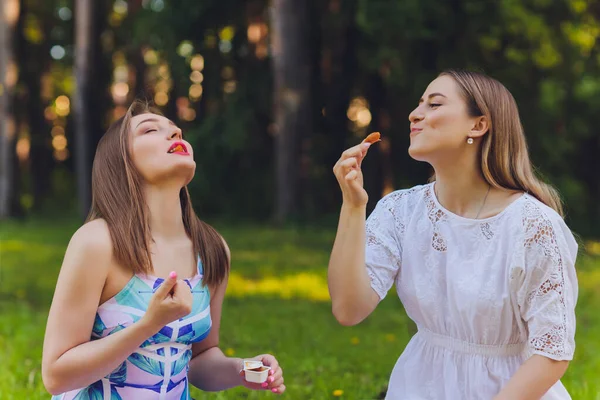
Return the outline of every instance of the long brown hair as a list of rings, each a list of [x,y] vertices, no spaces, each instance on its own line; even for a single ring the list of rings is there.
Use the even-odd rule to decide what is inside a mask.
[[[448,70],[443,72],[438,76],[449,76],[456,82],[467,104],[468,113],[472,117],[485,116],[489,124],[489,131],[483,136],[480,150],[482,175],[487,182],[494,187],[526,192],[564,216],[562,202],[558,193],[553,187],[543,182],[536,176],[529,157],[527,145],[516,102],[514,98],[507,88],[498,81],[484,74],[478,72],[459,70]]]
[[[92,205],[86,222],[100,218],[105,220],[109,229],[116,260],[125,267],[129,267],[135,273],[150,274],[153,270],[149,246],[152,240],[149,222],[149,213],[144,196],[142,177],[133,164],[130,153],[130,121],[133,116],[145,113],[161,113],[140,101],[135,101],[130,107],[125,115],[113,123],[101,139],[97,147],[92,169]],[[229,262],[223,239],[215,229],[198,218],[193,209],[187,187],[183,187],[179,194],[183,222],[187,233],[193,243],[194,254],[198,254],[203,264],[203,281],[206,285],[215,286],[222,282],[229,272]]]

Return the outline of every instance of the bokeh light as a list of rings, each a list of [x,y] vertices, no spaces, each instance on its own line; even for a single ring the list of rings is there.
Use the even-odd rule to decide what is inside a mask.
[[[183,57],[187,57],[191,55],[194,49],[194,48],[191,42],[186,40],[187,41],[182,41],[179,45],[177,49],[177,53],[181,56]]]
[[[56,45],[51,48],[50,53],[51,57],[56,60],[61,60],[66,54],[65,48],[59,45]]]
[[[66,137],[63,135],[58,135],[52,138],[52,145],[55,150],[63,150],[66,148],[68,143]]]
[[[194,100],[196,100],[200,98],[202,96],[203,90],[202,86],[199,84],[194,84],[190,86],[189,91],[189,97]]]
[[[18,140],[16,144],[16,151],[18,159],[22,162],[26,161],[29,157],[30,149],[30,139],[27,137],[23,137]]]
[[[192,71],[192,73],[190,75],[190,80],[194,83],[198,84],[203,82],[204,78],[203,74],[201,72],[197,71]]]
[[[63,117],[65,117],[69,115],[70,111],[70,101],[68,97],[64,95],[60,95],[55,101],[55,109],[56,115]]]
[[[167,104],[169,100],[169,97],[167,93],[165,92],[157,92],[154,97],[154,102],[159,106],[163,106]]]
[[[190,65],[192,69],[198,71],[202,71],[204,67],[204,58],[202,55],[198,54],[191,59],[191,61]]]
[[[51,131],[51,136],[53,137],[60,136],[64,136],[65,134],[65,130],[62,126],[58,125],[56,126],[54,126]]]

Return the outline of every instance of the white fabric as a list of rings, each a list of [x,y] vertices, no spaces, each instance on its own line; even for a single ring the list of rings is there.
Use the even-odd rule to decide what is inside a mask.
[[[528,194],[522,195],[497,216],[478,220],[463,218],[444,209],[435,198],[432,184],[394,192],[381,199],[367,221],[366,234],[366,263],[372,286],[382,300],[394,283],[408,316],[415,322],[419,330],[411,340],[398,360],[390,378],[387,399],[418,400],[491,400],[530,355],[537,354],[557,360],[571,360],[574,352],[575,308],[578,291],[574,264],[577,252],[577,244],[561,217],[553,210]],[[557,382],[544,396],[543,400],[571,399],[561,382]]]

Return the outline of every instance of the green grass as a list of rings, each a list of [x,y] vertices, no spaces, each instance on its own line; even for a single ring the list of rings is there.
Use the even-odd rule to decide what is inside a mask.
[[[367,320],[358,326],[349,328],[338,326],[331,314],[330,303],[322,297],[326,287],[326,264],[334,232],[315,229],[277,229],[215,224],[231,246],[234,272],[224,306],[221,333],[221,348],[229,354],[245,357],[267,352],[275,354],[283,366],[288,390],[286,399],[334,399],[334,390],[343,390],[342,399],[377,399],[385,389],[390,372],[415,328],[405,315],[397,297],[390,294]],[[49,399],[41,380],[40,363],[47,312],[66,245],[77,225],[73,223],[38,222],[2,223],[0,232],[0,399]],[[563,380],[574,399],[600,400],[600,312],[600,260],[584,256],[578,265],[580,284],[576,356]],[[219,393],[203,393],[193,388],[192,394],[195,399],[260,399],[273,398],[271,394],[237,389]]]

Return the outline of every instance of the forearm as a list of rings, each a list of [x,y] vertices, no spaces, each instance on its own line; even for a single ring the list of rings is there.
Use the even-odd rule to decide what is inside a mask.
[[[500,392],[493,400],[538,400],[563,376],[568,366],[569,361],[556,361],[543,356],[534,354],[521,366]]]
[[[87,386],[110,374],[146,340],[158,331],[142,319],[130,326],[120,331],[100,339],[87,342],[70,349],[44,368],[44,382],[48,390],[53,394],[58,394]]]
[[[239,374],[242,368],[242,360],[238,358],[227,358],[218,347],[211,347],[190,360],[190,368],[188,374],[188,378],[191,384],[204,391],[219,391],[228,389],[242,385],[242,378]]]
[[[331,254],[328,270],[328,282],[334,314],[339,318],[345,314],[355,312],[362,314],[361,309],[369,300],[372,295],[365,263],[365,229],[366,211],[365,207],[353,208],[342,206],[337,233]]]

